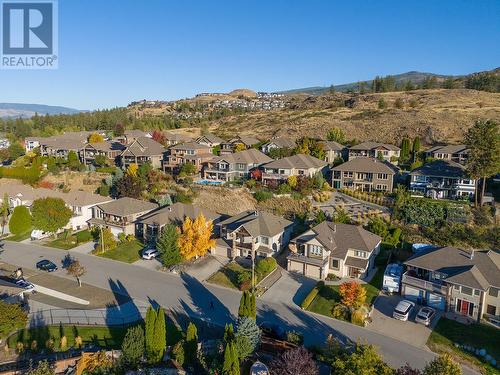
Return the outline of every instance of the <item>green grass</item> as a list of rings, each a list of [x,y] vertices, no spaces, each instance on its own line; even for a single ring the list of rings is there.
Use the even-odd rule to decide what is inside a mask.
[[[32,231],[32,228],[31,228],[27,231],[19,234],[11,235],[9,237],[5,238],[10,241],[20,242],[24,240],[29,239]]]
[[[63,233],[56,239],[49,242],[45,243],[46,246],[52,247],[60,249],[68,250],[91,240],[92,236],[89,230],[83,230],[65,238]]]
[[[95,169],[96,172],[105,173],[111,173],[109,174],[116,172],[117,167],[111,166],[109,167],[99,167]]]
[[[215,284],[234,289],[238,289],[238,274],[241,272],[248,272],[248,270],[243,267],[236,262],[232,262],[222,268],[217,272],[210,277],[207,281],[211,283]]]
[[[101,254],[95,254],[101,257],[120,261],[128,263],[132,263],[140,259],[140,252],[144,246],[139,240],[134,240],[130,242],[125,242],[121,243],[114,249]]]
[[[427,341],[427,346],[433,351],[438,353],[449,352],[463,360],[468,361],[478,366],[481,366],[486,374],[499,374],[500,372],[471,354],[461,349],[454,346],[454,343],[467,344],[479,349],[483,348],[497,360],[500,358],[500,349],[498,344],[500,335],[497,328],[481,324],[465,325],[449,319],[441,318]]]

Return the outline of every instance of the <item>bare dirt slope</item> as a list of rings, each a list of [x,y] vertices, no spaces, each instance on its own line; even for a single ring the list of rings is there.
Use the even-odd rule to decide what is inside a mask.
[[[246,210],[253,210],[256,206],[256,201],[246,189],[232,189],[217,187],[201,187],[196,189],[197,195],[193,203],[197,206],[222,214],[233,215]]]

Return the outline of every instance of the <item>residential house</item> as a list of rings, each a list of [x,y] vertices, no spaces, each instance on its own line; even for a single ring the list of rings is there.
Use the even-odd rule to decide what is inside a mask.
[[[462,164],[466,163],[469,151],[468,146],[461,144],[463,145],[443,145],[435,146],[425,151],[425,156],[431,158],[443,160],[447,160]]]
[[[163,162],[163,169],[165,172],[178,173],[183,164],[189,163],[193,164],[196,168],[197,173],[200,172],[204,163],[213,158],[212,149],[206,145],[193,142],[189,142],[176,145],[169,148]]]
[[[115,137],[114,140],[123,144],[126,145],[130,144],[137,140],[137,139],[146,137],[147,138],[151,138],[152,136],[150,132],[146,132],[138,129],[131,129],[129,130],[125,130],[123,135]]]
[[[402,278],[402,295],[407,299],[430,306],[436,309],[455,313],[477,321],[484,317],[494,319],[498,322],[500,318],[500,253],[496,250],[484,251],[464,250],[452,247],[442,247],[419,251],[405,262],[407,269]]]
[[[46,138],[40,141],[40,154],[43,156],[50,156],[63,158],[67,159],[70,152],[74,152],[78,155],[80,151],[85,145],[87,142],[86,138],[68,138],[65,136],[58,136]]]
[[[195,142],[204,145],[208,146],[212,148],[221,145],[224,141],[223,139],[215,135],[211,134],[206,134],[196,138]]]
[[[375,191],[392,192],[396,170],[390,163],[373,158],[355,158],[332,168],[332,187],[336,189],[345,189],[358,190],[368,192]]]
[[[39,137],[26,137],[24,140],[24,144],[26,153],[33,151],[35,148],[40,147],[40,140],[43,138]]]
[[[291,139],[284,137],[276,137],[271,139],[261,147],[261,151],[266,154],[267,154],[273,149],[281,149],[286,148],[291,149],[295,147],[296,146],[295,142]]]
[[[254,146],[260,143],[259,139],[249,136],[238,136],[228,141],[221,143],[220,155],[230,154],[239,149],[249,149]]]
[[[244,257],[249,255],[251,256],[253,251],[256,257],[269,257],[275,255],[287,246],[290,239],[293,227],[293,223],[281,217],[265,212],[249,210],[231,217],[216,224],[218,232],[221,238],[227,246],[219,246],[217,250],[223,249],[225,256],[227,251],[231,258],[238,256]]]
[[[295,271],[307,276],[324,280],[329,273],[339,277],[365,278],[374,267],[375,258],[380,249],[381,238],[359,226],[347,224],[340,224],[324,221],[297,237],[291,240],[290,247],[290,253],[287,258],[287,270]]]
[[[348,151],[347,147],[337,142],[333,141],[322,141],[320,142],[325,152],[325,156],[324,160],[330,164],[332,164],[339,160],[346,161],[348,156]]]
[[[168,147],[174,146],[178,144],[188,143],[193,141],[193,139],[187,135],[174,133],[170,132],[163,132],[164,137],[165,141],[165,145]]]
[[[252,148],[250,149],[234,153],[211,158],[206,164],[203,170],[203,177],[207,179],[221,181],[231,181],[242,178],[245,179],[250,177],[250,172],[254,169],[264,164],[272,161],[272,159],[258,150]]]
[[[317,173],[323,173],[327,170],[328,163],[309,155],[301,154],[297,154],[292,156],[272,161],[262,166],[263,171],[262,176],[262,180],[264,184],[268,184],[272,182],[276,182],[278,183],[285,182],[291,176],[301,176],[312,177]]]
[[[181,225],[187,217],[194,220],[201,214],[209,221],[215,224],[220,221],[221,215],[209,210],[204,209],[191,204],[178,202],[168,206],[159,208],[140,217],[136,221],[136,237],[142,238],[147,242],[155,242],[159,234],[165,225],[169,224],[173,224],[177,226]]]
[[[105,157],[109,165],[117,164],[118,158],[127,146],[119,142],[113,141],[106,141],[108,142],[88,143],[81,149],[79,153],[80,159],[83,164],[88,165],[95,164],[95,160],[96,156],[101,155]]]
[[[364,142],[353,146],[348,149],[348,159],[351,160],[357,158],[375,158],[382,159],[389,162],[396,164],[398,159],[400,156],[400,148],[394,145],[390,144],[374,142],[368,141],[370,142]]]
[[[476,186],[476,180],[469,177],[465,168],[462,164],[447,160],[435,160],[411,171],[410,174],[410,185],[409,187],[411,191],[435,199],[449,199],[472,198],[474,197]]]
[[[161,168],[165,150],[164,146],[150,138],[146,137],[140,137],[125,148],[120,155],[121,165],[126,168],[131,164],[141,165],[149,162],[153,168]]]
[[[45,198],[49,197],[62,199],[73,212],[73,216],[71,217],[67,227],[76,230],[87,228],[87,221],[93,217],[93,206],[111,201],[112,198],[99,195],[83,191],[73,191],[66,193],[44,188],[34,188],[30,186],[16,183],[10,184],[0,185],[0,202],[6,193],[9,198],[9,206],[12,208],[22,205],[30,209],[34,201],[41,198]]]
[[[0,137],[0,149],[5,149],[9,148],[11,144],[9,139],[4,137]]]
[[[135,230],[136,220],[143,215],[159,207],[157,204],[127,197],[123,197],[109,202],[97,205],[93,207],[93,217],[88,221],[89,225],[98,227],[109,228],[114,235],[117,236],[121,233],[135,235]]]

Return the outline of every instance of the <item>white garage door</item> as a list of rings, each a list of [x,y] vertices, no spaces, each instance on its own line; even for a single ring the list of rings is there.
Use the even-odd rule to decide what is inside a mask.
[[[427,305],[433,308],[440,310],[444,310],[445,308],[445,298],[439,295],[429,293],[427,297]]]
[[[420,296],[421,296],[421,291],[418,289],[407,286],[405,286],[404,295],[405,298],[411,301],[416,302],[418,301]]]

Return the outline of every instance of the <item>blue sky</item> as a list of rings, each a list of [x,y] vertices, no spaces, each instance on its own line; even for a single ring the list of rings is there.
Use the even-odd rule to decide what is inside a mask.
[[[268,91],[335,84],[371,79],[376,75],[396,74],[412,70],[445,74],[463,74],[500,67],[500,1],[423,0],[413,1],[319,1],[263,0],[245,1],[89,0],[59,0],[59,69],[52,71],[0,71],[0,102],[16,102],[61,105],[82,109],[93,109],[121,106],[138,99],[174,99],[192,96],[200,92],[224,92],[239,88]]]

